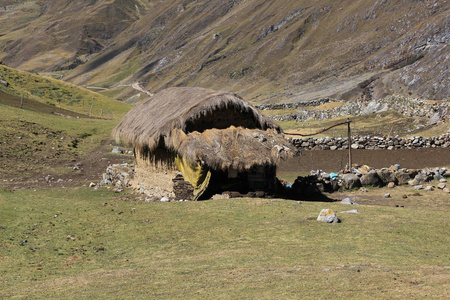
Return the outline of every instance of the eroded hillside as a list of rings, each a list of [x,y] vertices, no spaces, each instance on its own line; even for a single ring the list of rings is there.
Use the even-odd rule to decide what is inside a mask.
[[[168,86],[201,86],[238,92],[246,98],[255,102],[291,102],[330,96],[343,99],[376,98],[395,93],[429,99],[442,99],[449,96],[449,66],[450,13],[448,1],[378,0],[307,1],[303,0],[269,1],[244,0],[238,1],[190,1],[186,0],[154,1],[141,0],[65,1],[0,1],[0,58],[5,64],[30,71],[57,72],[66,80],[79,85],[102,87],[110,95],[125,100],[137,93],[130,84],[138,82],[145,88],[153,92]]]

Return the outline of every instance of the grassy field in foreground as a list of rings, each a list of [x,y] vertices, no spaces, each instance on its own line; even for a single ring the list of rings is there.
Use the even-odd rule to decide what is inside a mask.
[[[432,206],[420,209],[361,205],[356,207],[337,203],[301,202],[273,199],[233,199],[196,202],[151,203],[127,201],[128,194],[116,194],[106,189],[79,189],[0,191],[0,298],[17,299],[96,299],[100,298],[129,299],[179,298],[192,299],[287,299],[363,298],[396,299],[446,298],[449,294],[448,210]],[[339,214],[342,224],[324,224],[315,220],[322,208],[331,208],[337,212],[357,208],[360,214]]]

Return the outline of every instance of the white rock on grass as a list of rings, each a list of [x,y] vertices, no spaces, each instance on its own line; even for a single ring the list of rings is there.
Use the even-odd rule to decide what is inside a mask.
[[[117,154],[122,154],[124,151],[118,147],[116,146],[114,147],[113,148],[111,152]]]
[[[359,213],[357,209],[352,209],[354,210],[343,211],[339,213],[346,213],[359,214]]]
[[[341,202],[342,204],[346,204],[359,205],[359,204],[355,202],[350,198],[346,197],[348,198],[344,198]]]
[[[169,198],[165,197],[162,197],[160,200],[160,202],[169,202]]]
[[[333,210],[329,209],[322,209],[317,219],[319,221],[326,223],[339,223],[340,221],[336,215]]]
[[[437,186],[437,188],[442,189],[444,189],[446,187],[446,183],[441,182],[441,184],[440,182]]]
[[[434,186],[432,185],[429,185],[425,186],[424,190],[427,191],[433,191],[434,190]]]

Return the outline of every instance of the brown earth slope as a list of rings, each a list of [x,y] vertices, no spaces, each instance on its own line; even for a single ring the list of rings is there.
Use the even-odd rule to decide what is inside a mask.
[[[364,96],[376,98],[395,93],[430,99],[442,99],[449,96],[448,43],[450,36],[450,13],[448,1],[384,0],[355,1],[351,0],[334,1],[326,0],[312,1],[300,0],[272,1],[240,0],[232,1],[179,0],[161,1],[136,0],[74,1],[12,1],[0,0],[0,59],[8,65],[31,71],[63,71],[63,79],[80,85],[97,86],[108,89],[117,98],[125,99],[137,93],[129,85],[138,81],[152,92],[168,86],[200,86],[234,91],[255,102],[296,101],[331,96],[348,99]]]

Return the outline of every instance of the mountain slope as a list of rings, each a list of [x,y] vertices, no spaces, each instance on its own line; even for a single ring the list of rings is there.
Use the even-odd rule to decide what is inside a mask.
[[[46,113],[50,112],[74,117],[84,115],[84,117],[109,118],[120,119],[131,107],[130,105],[91,91],[60,80],[42,76],[0,65],[0,104],[3,104],[15,107],[20,107],[21,100],[24,108]]]
[[[307,1],[303,0],[271,1],[242,0],[238,1],[205,0],[191,1],[172,0],[168,1],[123,0],[85,1],[0,1],[0,18],[4,35],[0,37],[0,57],[6,64],[32,71],[62,71],[63,79],[79,85],[98,86],[109,89],[111,94],[120,99],[126,99],[137,93],[130,85],[138,81],[152,92],[168,86],[201,86],[234,91],[255,102],[298,101],[329,96],[346,99],[361,97],[376,98],[395,93],[431,99],[449,98],[449,66],[450,13],[448,1],[382,0],[356,1]],[[3,20],[15,20],[7,25]]]

